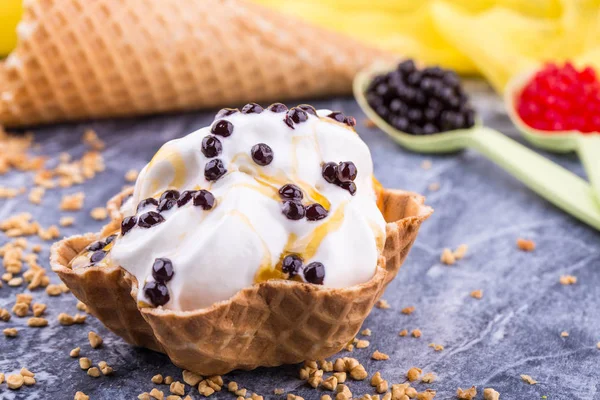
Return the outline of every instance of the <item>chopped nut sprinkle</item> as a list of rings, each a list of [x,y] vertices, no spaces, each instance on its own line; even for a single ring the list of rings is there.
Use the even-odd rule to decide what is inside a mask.
[[[103,141],[99,138],[96,132],[92,129],[87,129],[84,133],[82,137],[82,142],[87,145],[94,150],[100,150],[104,149],[105,145]]]
[[[202,380],[202,376],[187,370],[183,370],[182,374],[183,378],[183,381],[187,384],[191,386],[195,386]]]
[[[372,333],[370,329],[367,328],[361,331],[361,335],[366,336],[371,336]]]
[[[483,290],[479,289],[477,290],[475,290],[470,293],[470,296],[476,299],[482,299],[483,295]]]
[[[422,335],[422,333],[420,329],[414,329],[411,333],[411,335],[415,338],[420,338]]]
[[[456,260],[456,257],[455,257],[453,252],[448,248],[444,248],[442,253],[440,257],[440,261],[444,264],[447,265],[451,265],[455,264]]]
[[[170,376],[166,376],[164,380],[164,382],[166,385],[170,385],[174,380],[173,377]]]
[[[413,367],[408,370],[406,375],[408,380],[411,382],[418,380],[422,372],[421,368]]]
[[[163,400],[164,398],[164,393],[161,391],[155,388],[153,388],[149,394],[151,397],[157,400]]]
[[[48,325],[48,321],[44,318],[37,317],[33,317],[28,320],[27,325],[31,327],[45,327]]]
[[[185,385],[178,381],[175,381],[170,384],[170,388],[169,389],[171,393],[181,396],[185,394]]]
[[[18,335],[18,331],[17,329],[13,327],[14,328],[7,328],[3,330],[3,334],[7,337],[15,337]]]
[[[108,216],[108,211],[103,207],[96,207],[98,208],[93,208],[90,213],[91,217],[96,220],[105,220]]]
[[[86,195],[82,192],[78,192],[71,195],[65,195],[62,199],[60,205],[60,210],[67,211],[78,211],[83,207],[83,203]]]
[[[81,349],[79,348],[81,347],[77,347],[73,349],[69,352],[70,357],[75,358],[79,357]]]
[[[96,367],[92,367],[87,370],[87,374],[92,377],[96,378],[100,376],[100,370]]]
[[[83,357],[79,359],[79,365],[82,370],[86,370],[90,368],[92,364],[91,360],[89,358]]]
[[[520,250],[528,252],[531,252],[535,250],[536,246],[535,242],[534,241],[521,238],[520,238],[518,239],[517,240],[517,246]]]
[[[431,383],[435,381],[436,379],[435,373],[429,372],[422,376],[421,381],[423,383]]]
[[[521,374],[520,376],[523,381],[531,385],[534,385],[538,383],[536,380],[535,380],[530,376],[525,374]]]
[[[154,375],[151,379],[152,383],[157,384],[162,384],[163,382],[163,376],[160,374],[156,374],[158,375]]]
[[[11,374],[13,375],[8,375],[6,378],[7,385],[9,389],[16,390],[23,386],[24,382],[24,378],[22,375],[18,374]]]
[[[275,388],[273,392],[274,392],[275,395],[281,395],[285,393],[285,390],[281,388]]]
[[[127,171],[125,175],[125,180],[128,182],[135,182],[138,176],[138,171],[134,169],[131,169]]]
[[[453,255],[456,260],[460,260],[464,258],[466,256],[468,249],[468,245],[466,244],[461,244],[453,253]]]
[[[428,346],[433,348],[434,350],[435,351],[439,351],[437,352],[444,350],[444,346],[439,344],[431,343]]]
[[[76,393],[74,397],[74,400],[87,400],[91,399],[84,393],[80,391],[76,392]]]
[[[366,340],[358,340],[355,346],[356,346],[357,349],[361,349],[366,348],[369,346],[370,342]]]
[[[408,306],[410,307],[406,307],[401,310],[401,313],[406,315],[410,315],[415,311],[415,307],[413,306]]]
[[[96,333],[92,331],[91,330],[88,334],[88,339],[91,346],[91,347],[95,349],[99,347],[103,344],[103,341],[101,337]]]
[[[472,400],[476,397],[477,393],[475,386],[472,386],[471,388],[464,390],[462,388],[458,388],[456,394],[457,392],[457,398],[461,400]]]
[[[560,336],[564,338],[568,337],[569,335],[570,334],[566,331],[562,331],[564,332],[561,332]]]
[[[61,217],[59,221],[59,225],[63,227],[68,227],[73,225],[75,221],[75,218],[72,216],[63,216],[65,217]]]
[[[50,296],[58,296],[62,294],[63,293],[60,286],[56,284],[51,284],[46,287],[46,293]]]
[[[387,301],[383,299],[379,299],[375,305],[378,308],[383,309],[387,309],[391,308],[391,307]]]
[[[377,350],[372,354],[371,358],[374,360],[378,360],[379,361],[384,360],[388,360],[390,356]]]
[[[408,335],[408,330],[406,329],[404,329],[399,332],[399,336],[404,337]]]
[[[565,285],[572,285],[577,283],[577,277],[570,275],[562,275],[559,280],[560,284]]]
[[[483,396],[484,400],[498,400],[500,399],[500,395],[499,392],[498,392],[492,388],[485,388],[483,392]]]
[[[15,315],[19,317],[24,317],[28,314],[29,308],[29,304],[25,303],[18,302],[13,306],[12,310]]]

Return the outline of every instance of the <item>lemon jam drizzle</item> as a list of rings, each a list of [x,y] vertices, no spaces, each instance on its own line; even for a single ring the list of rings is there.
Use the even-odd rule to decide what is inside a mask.
[[[179,188],[183,187],[187,177],[187,171],[183,157],[177,149],[170,146],[166,145],[161,147],[148,164],[147,169],[149,171],[151,170],[152,166],[162,161],[164,161],[170,164],[173,170],[173,178],[167,187]],[[141,190],[140,195],[145,194],[142,198],[148,197],[147,194],[152,193],[154,194],[160,191],[161,182],[159,182],[157,178],[152,178],[149,190],[145,187],[146,191]]]

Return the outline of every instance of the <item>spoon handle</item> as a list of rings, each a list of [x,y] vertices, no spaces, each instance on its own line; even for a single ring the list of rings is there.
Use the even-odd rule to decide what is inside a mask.
[[[600,207],[595,203],[593,191],[586,181],[569,171],[513,140],[498,132],[486,127],[478,127],[469,137],[469,146],[479,151],[522,182],[545,199],[584,222],[600,231]]]
[[[600,135],[596,134],[586,135],[576,134],[577,152],[585,168],[597,201],[598,206],[600,207]]]

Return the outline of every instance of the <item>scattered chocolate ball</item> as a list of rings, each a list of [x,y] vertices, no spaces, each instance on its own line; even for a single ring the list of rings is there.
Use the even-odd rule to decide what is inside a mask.
[[[287,114],[291,119],[294,123],[298,124],[304,122],[308,119],[308,115],[307,112],[297,107],[293,107],[295,108],[290,109]]]
[[[330,183],[337,183],[338,166],[336,163],[332,162],[328,162],[322,165],[322,175],[325,180]]]
[[[105,245],[107,245],[111,243],[116,239],[117,235],[115,234],[113,234],[109,236],[105,239]]]
[[[182,192],[177,201],[177,205],[180,207],[186,204],[192,199],[194,195],[197,191],[195,190],[187,190],[183,192]]]
[[[224,137],[228,137],[233,133],[234,127],[232,123],[226,120],[219,120],[213,124],[211,128],[211,132],[215,135],[221,136]]]
[[[209,135],[204,137],[202,141],[201,148],[202,153],[208,158],[212,158],[217,156],[221,154],[222,150],[222,146],[221,142],[218,138],[214,136]]]
[[[215,199],[213,194],[206,190],[198,190],[194,195],[193,202],[194,206],[199,206],[205,210],[209,210],[213,208],[215,203]]]
[[[325,273],[325,269],[323,264],[319,262],[313,262],[304,267],[303,271],[305,280],[310,283],[322,285],[324,281]]]
[[[315,116],[317,116],[317,113],[315,108],[311,105],[306,104],[302,104],[297,107],[305,111],[306,113],[311,114]]]
[[[267,109],[272,112],[276,113],[280,113],[288,111],[288,107],[281,103],[273,103],[275,104],[271,104]]]
[[[357,174],[357,169],[354,163],[350,161],[340,162],[337,169],[337,179],[341,182],[346,182],[355,181]]]
[[[207,181],[215,181],[222,177],[227,171],[221,159],[212,159],[206,163],[204,174]]]
[[[285,257],[282,262],[282,272],[287,273],[290,278],[298,274],[302,267],[303,262],[302,258],[294,254],[290,254]]]
[[[339,184],[340,187],[346,190],[353,196],[354,196],[357,190],[356,184],[353,182],[343,182]]]
[[[326,117],[333,119],[338,122],[343,123],[345,123],[345,115],[341,112],[336,111],[331,113]]]
[[[256,103],[248,103],[242,108],[241,112],[244,114],[259,114],[263,112],[264,110],[261,106]]]
[[[95,251],[90,257],[90,261],[93,263],[96,263],[102,260],[106,256],[106,252],[102,250],[97,250],[99,251]]]
[[[159,199],[159,206],[161,202],[166,199],[172,200],[176,200],[178,199],[180,195],[179,191],[175,190],[167,190],[163,192]]]
[[[253,146],[251,150],[251,156],[255,163],[261,166],[265,166],[270,164],[273,161],[274,155],[273,151],[269,145],[262,143],[260,143]]]
[[[177,202],[177,200],[173,199],[169,199],[165,198],[159,202],[159,204],[157,207],[157,211],[160,212],[166,211],[171,209]]]
[[[138,212],[144,208],[150,206],[158,206],[158,202],[156,199],[152,198],[148,198],[141,200],[138,204],[136,210],[136,212]]]
[[[301,189],[297,186],[293,184],[286,184],[279,189],[279,194],[281,198],[291,200],[302,200],[303,198],[303,193]]]
[[[282,212],[288,219],[293,220],[298,220],[302,219],[305,215],[305,210],[304,206],[300,202],[292,200],[283,201]]]
[[[469,128],[475,124],[475,113],[465,93],[455,72],[437,67],[431,67],[418,70],[412,60],[407,60],[399,64],[395,70],[375,77],[367,88],[366,94],[367,100],[372,109],[387,122],[398,130],[415,135],[428,135],[451,130]]]
[[[121,223],[121,235],[123,236],[128,232],[135,226],[137,222],[137,218],[135,216],[131,216],[129,217],[125,217]]]
[[[96,241],[88,246],[87,249],[87,250],[92,252],[97,251],[103,249],[106,245],[106,243],[102,241]]]
[[[150,211],[145,213],[141,215],[140,216],[137,222],[138,222],[138,226],[142,227],[143,228],[149,228],[153,226],[161,223],[165,221],[164,217],[160,214],[159,213],[154,211]]]
[[[215,119],[221,119],[230,115],[234,114],[240,111],[236,108],[237,109],[228,108],[224,108],[217,112],[216,116],[215,114]]]
[[[145,283],[143,290],[145,294],[149,299],[154,306],[160,306],[164,305],[169,302],[170,298],[169,292],[167,287],[164,283],[153,281]]]
[[[152,269],[152,275],[154,279],[158,282],[166,283],[171,280],[174,274],[173,266],[171,260],[166,258],[156,258],[153,264]]]
[[[327,217],[328,213],[328,211],[321,205],[317,203],[310,205],[306,207],[305,212],[306,210],[306,216],[307,220],[311,221],[315,221],[323,219]]]

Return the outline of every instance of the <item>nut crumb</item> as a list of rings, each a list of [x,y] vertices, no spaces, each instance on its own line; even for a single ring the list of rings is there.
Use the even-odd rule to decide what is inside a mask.
[[[82,370],[86,370],[90,368],[92,364],[91,360],[89,358],[83,357],[79,359],[79,365]]]
[[[453,253],[454,256],[456,260],[460,260],[464,258],[466,256],[468,249],[468,245],[466,244],[461,244]]]
[[[447,265],[451,265],[455,264],[456,260],[456,257],[455,257],[453,252],[448,248],[444,248],[442,253],[440,257],[440,261],[444,264]]]
[[[406,315],[410,315],[414,312],[416,308],[413,306],[408,306],[410,307],[406,307],[401,310],[401,313]]]
[[[152,397],[157,400],[163,400],[164,398],[164,393],[161,391],[155,388],[153,388],[149,394]]]
[[[185,394],[185,385],[178,381],[175,381],[170,384],[170,388],[169,389],[171,393],[181,396]]]
[[[187,384],[191,386],[195,386],[202,380],[202,376],[199,375],[187,370],[183,370],[182,374],[183,378],[183,381]],[[162,376],[161,375],[161,380],[162,380]]]
[[[105,220],[108,216],[108,212],[106,208],[102,207],[96,207],[91,210],[90,215],[93,219],[98,220]]]
[[[18,335],[18,331],[17,329],[13,327],[14,328],[7,328],[3,330],[3,334],[7,337],[15,337]]]
[[[167,376],[164,378],[164,382],[166,385],[170,385],[173,381],[174,380],[171,376]]]
[[[536,247],[536,245],[534,241],[521,238],[517,238],[517,245],[519,249],[523,251],[530,252],[534,251]]]
[[[432,168],[432,162],[429,160],[424,160],[421,164],[421,168],[425,170],[428,170]]]
[[[63,216],[65,217],[61,217],[59,221],[59,225],[63,227],[68,227],[73,225],[75,221],[75,218],[72,216]]]
[[[456,394],[457,394],[457,398],[461,400],[472,400],[476,397],[477,393],[475,385],[470,388],[465,390],[461,389],[463,388],[458,388]]]
[[[281,395],[285,393],[285,390],[281,388],[275,388],[273,392],[274,392],[275,395]]]
[[[73,349],[69,352],[70,357],[75,358],[79,357],[81,349],[79,348],[81,347],[77,347]]]
[[[100,376],[100,370],[96,367],[92,367],[87,370],[87,374],[92,377],[96,378]]]
[[[470,296],[476,299],[482,299],[483,295],[483,290],[479,289],[477,290],[475,290],[470,293]]]
[[[355,346],[356,346],[357,349],[361,349],[366,348],[369,346],[370,342],[367,340],[358,340]]]
[[[78,301],[76,305],[76,308],[81,311],[86,312],[88,311],[87,307],[84,302]]]
[[[429,372],[422,376],[421,381],[423,383],[431,383],[435,381],[436,379],[435,373]]]
[[[160,374],[156,374],[158,375],[154,375],[151,379],[152,383],[157,384],[162,384],[163,382],[163,376]]]
[[[564,332],[561,332],[560,336],[564,338],[568,337],[569,335],[570,334],[566,331],[562,331]]]
[[[408,335],[408,330],[406,329],[404,329],[400,331],[399,334],[400,337],[404,337]]]
[[[137,179],[139,173],[138,171],[134,169],[131,169],[127,171],[125,175],[125,180],[128,182],[135,182]]]
[[[24,382],[24,379],[22,375],[18,374],[11,374],[13,375],[8,375],[6,378],[7,385],[9,389],[16,390],[23,386]]]
[[[435,350],[434,351],[438,352],[444,350],[444,346],[439,344],[431,343],[427,346],[430,347],[431,347]]]
[[[46,287],[46,293],[50,296],[58,296],[63,293],[60,286],[55,284],[51,284]]]
[[[103,344],[103,340],[102,339],[99,335],[92,331],[91,330],[88,334],[88,339],[91,346],[91,347],[95,349],[99,347]]]
[[[28,319],[27,325],[31,327],[45,327],[48,325],[48,321],[44,318],[37,317],[33,317]]]
[[[531,385],[534,385],[538,383],[536,380],[535,380],[530,376],[525,374],[521,374],[520,376],[523,381]]]
[[[413,367],[408,370],[406,375],[408,380],[408,381],[412,382],[418,380],[422,372],[421,368]]]
[[[365,329],[361,331],[361,335],[366,336],[371,336],[372,333],[370,329],[366,328],[368,329]]]
[[[32,309],[34,317],[39,317],[44,314],[45,311],[47,307],[46,304],[40,303],[34,303],[32,307]]]
[[[411,335],[415,338],[420,338],[422,335],[422,333],[420,329],[414,329],[411,333]]]
[[[76,392],[76,393],[74,397],[74,400],[89,400],[89,396],[88,396],[84,393],[80,391]]]
[[[577,277],[570,275],[562,275],[559,280],[560,284],[565,285],[572,285],[577,283]]]
[[[61,200],[60,206],[60,210],[67,211],[76,211],[80,210],[83,206],[85,195],[83,192],[79,192],[69,195],[64,195]]]
[[[433,182],[428,185],[428,190],[432,192],[438,191],[440,188],[440,183],[437,182]]]
[[[500,399],[500,395],[499,392],[498,392],[492,388],[485,388],[483,392],[483,396],[484,400],[498,400]]]
[[[391,307],[387,301],[388,300],[381,299],[380,300],[379,299],[375,305],[377,308],[384,309],[390,309]]]
[[[388,360],[390,356],[377,350],[372,354],[371,358],[374,360],[378,360],[379,361],[384,360]]]

